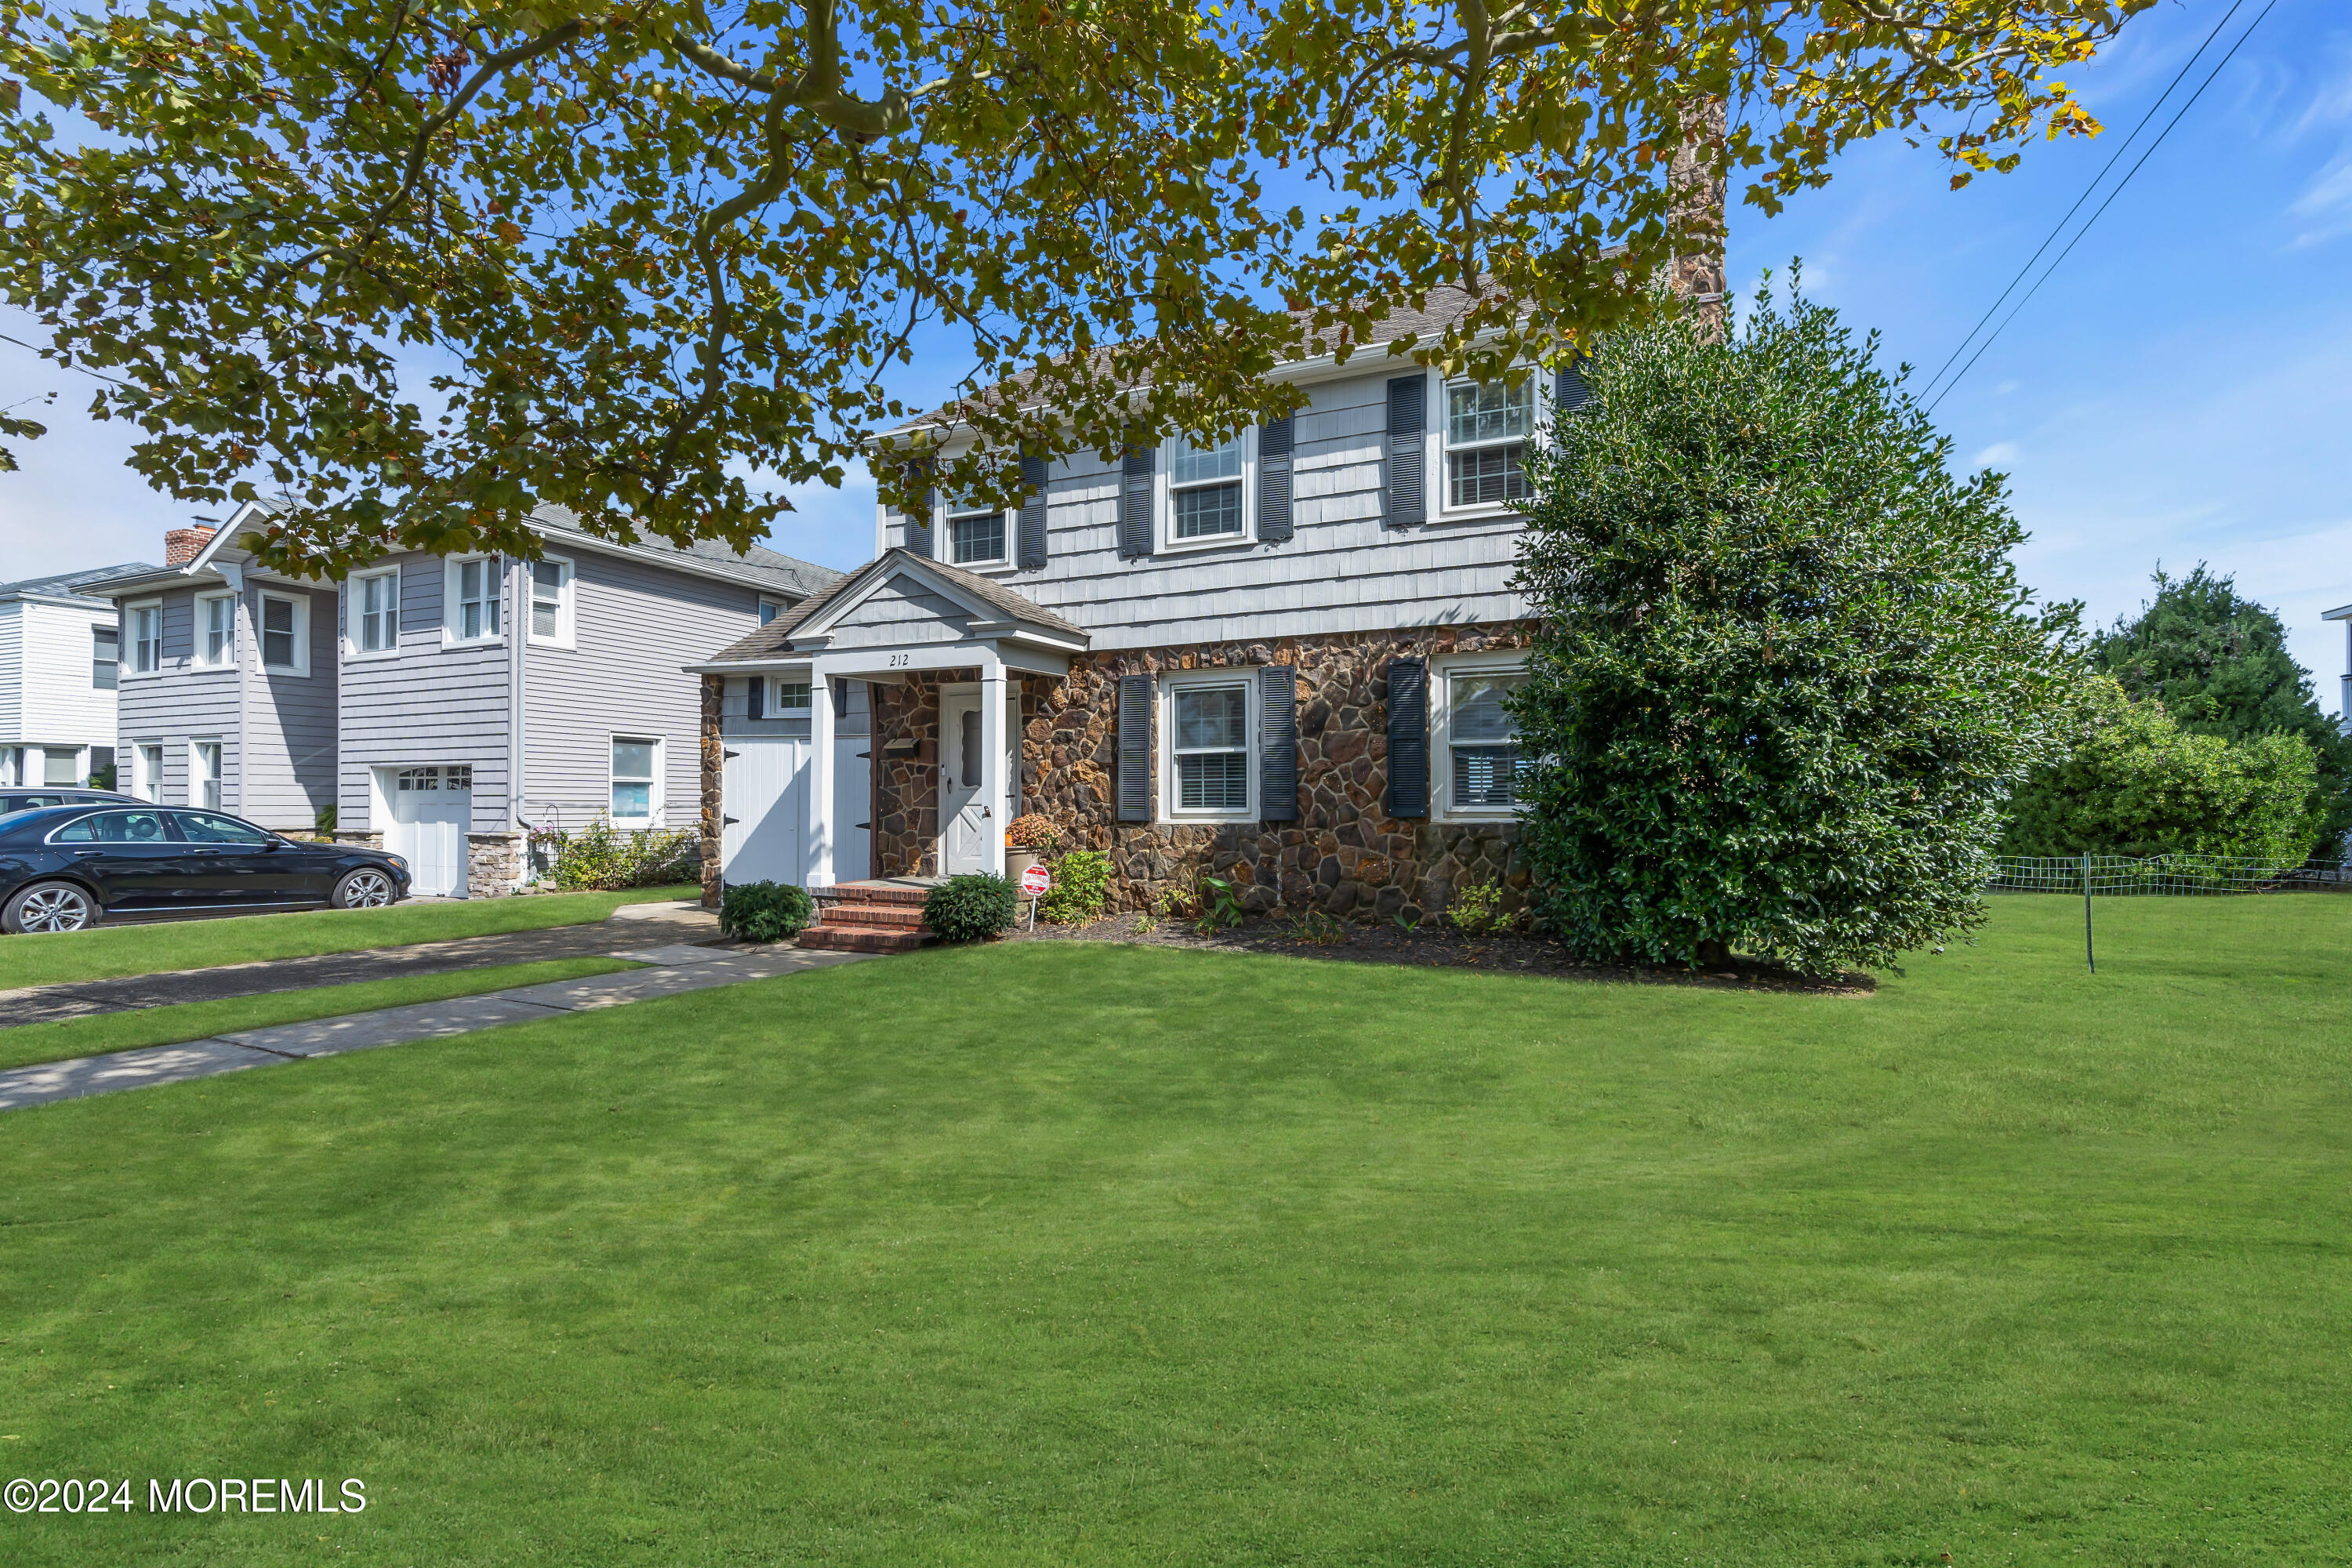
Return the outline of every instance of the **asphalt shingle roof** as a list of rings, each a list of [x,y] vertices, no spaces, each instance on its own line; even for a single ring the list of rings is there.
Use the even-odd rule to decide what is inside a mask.
[[[851,594],[866,583],[886,579],[901,566],[913,563],[942,578],[1013,620],[1083,638],[1087,635],[1080,628],[992,579],[894,547],[835,584],[829,591],[803,602],[770,623],[711,656],[711,662],[751,660],[788,655],[792,633],[836,599]]]
[[[701,541],[683,549],[657,537],[644,536],[634,548],[680,556],[725,571],[756,585],[769,586],[802,598],[825,592],[844,580],[842,573],[756,544],[740,554],[720,542]],[[599,538],[587,532],[569,509],[548,503],[533,510],[532,521],[551,532],[568,533],[593,543]]]
[[[93,598],[94,603],[107,603],[104,599],[77,593],[79,588],[116,578],[152,573],[162,569],[145,563],[128,563],[88,569],[0,584],[0,596],[25,595],[69,595]]]

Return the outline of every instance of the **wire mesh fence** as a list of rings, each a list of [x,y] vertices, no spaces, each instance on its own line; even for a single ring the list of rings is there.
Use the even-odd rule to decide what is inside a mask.
[[[2313,860],[2289,864],[2258,858],[2189,854],[2148,856],[1998,857],[1988,892],[2050,893],[2100,897],[2137,895],[2175,896],[2246,894],[2287,891],[2352,891],[2352,869],[2346,862]]]

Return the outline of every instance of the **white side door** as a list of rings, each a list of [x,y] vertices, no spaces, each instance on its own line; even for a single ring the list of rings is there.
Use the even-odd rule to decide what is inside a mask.
[[[982,792],[982,731],[980,692],[971,690],[943,693],[939,771],[941,871],[947,876],[982,871],[1002,875],[1003,868],[1003,835],[1007,824],[986,821],[981,799]],[[1005,736],[1007,747],[1007,798],[1009,816],[1019,816],[1019,749],[1018,699],[1008,695]]]
[[[412,893],[423,896],[465,896],[467,890],[467,837],[471,816],[469,769],[422,766],[390,771],[385,791],[392,809],[386,835],[387,847],[409,861]]]
[[[732,737],[726,740],[722,780],[721,875],[727,884],[772,880],[804,886],[807,877],[803,834],[810,742],[800,739]]]

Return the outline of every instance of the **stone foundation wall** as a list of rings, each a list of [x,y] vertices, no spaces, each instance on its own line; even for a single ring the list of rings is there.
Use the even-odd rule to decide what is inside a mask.
[[[499,898],[513,895],[520,879],[524,842],[521,833],[470,833],[467,835],[468,861],[467,897],[477,899]]]
[[[335,843],[357,845],[381,849],[384,847],[384,836],[380,832],[368,832],[338,830],[331,836]]]

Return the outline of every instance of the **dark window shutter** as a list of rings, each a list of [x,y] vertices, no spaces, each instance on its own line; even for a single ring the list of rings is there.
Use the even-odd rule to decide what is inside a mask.
[[[1586,357],[1581,354],[1556,370],[1555,404],[1558,414],[1564,416],[1577,412],[1591,398],[1591,393],[1580,372]]]
[[[1297,673],[1292,665],[1279,664],[1267,667],[1261,672],[1260,783],[1262,796],[1261,820],[1272,822],[1289,822],[1298,820],[1296,699]]]
[[[760,720],[764,718],[764,701],[767,679],[764,675],[755,675],[748,679],[747,689],[746,715],[749,720]]]
[[[1425,376],[1418,374],[1388,381],[1387,468],[1383,523],[1391,529],[1416,525],[1426,521],[1425,452],[1427,384]]]
[[[1387,814],[1395,818],[1425,817],[1429,812],[1429,740],[1425,660],[1418,658],[1393,658],[1387,667]]]
[[[1117,816],[1120,822],[1149,823],[1151,819],[1152,748],[1151,744],[1155,680],[1150,673],[1122,676],[1119,685],[1117,788]]]
[[[920,517],[908,514],[905,519],[906,548],[914,555],[924,558],[934,558],[931,521],[935,510],[935,480],[938,466],[935,460],[926,458],[918,461],[914,468],[923,480]]]
[[[1119,553],[1128,559],[1147,556],[1152,552],[1154,482],[1158,447],[1128,448],[1123,460],[1123,489],[1119,535]]]
[[[1261,542],[1288,542],[1294,536],[1292,473],[1293,469],[1294,417],[1287,416],[1262,426],[1259,439],[1259,477],[1257,511],[1257,537]]]
[[[1019,513],[1017,565],[1024,570],[1044,569],[1047,563],[1047,498],[1048,463],[1044,457],[1024,454],[1021,459],[1024,495]]]

